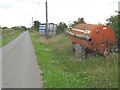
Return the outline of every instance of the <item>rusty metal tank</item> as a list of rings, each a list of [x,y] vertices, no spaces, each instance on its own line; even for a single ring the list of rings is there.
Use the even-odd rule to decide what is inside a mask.
[[[86,48],[94,52],[97,52],[101,54],[102,55],[109,54],[111,49],[113,46],[115,42],[115,34],[109,26],[102,25],[86,24],[78,24],[74,26],[71,30],[67,31],[67,34],[69,34],[71,39],[72,43],[77,44],[84,45],[85,47]]]

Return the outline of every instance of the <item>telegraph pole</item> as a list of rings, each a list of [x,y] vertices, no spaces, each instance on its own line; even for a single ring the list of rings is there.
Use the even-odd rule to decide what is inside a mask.
[[[33,16],[32,18],[32,28],[33,26]]]
[[[48,34],[48,11],[47,0],[46,1],[45,5],[46,7],[46,34]]]

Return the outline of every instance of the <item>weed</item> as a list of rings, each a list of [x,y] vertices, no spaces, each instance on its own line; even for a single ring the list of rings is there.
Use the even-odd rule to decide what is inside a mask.
[[[6,30],[2,30],[2,35],[1,46],[3,46],[7,44],[9,42],[14,39],[18,36],[24,31],[20,30],[15,30],[10,29]]]
[[[33,32],[35,33],[30,33],[35,50],[38,62],[38,64],[40,67],[43,73],[42,73],[44,85],[44,87],[49,88],[117,88],[118,86],[118,61],[117,54],[113,54],[113,53],[109,56],[105,58],[98,56],[89,58],[86,60],[79,62],[81,61],[73,61],[73,57],[72,53],[71,48],[72,45],[70,40],[69,37],[62,34],[63,35],[59,35],[49,38],[42,37],[37,33],[39,32]]]

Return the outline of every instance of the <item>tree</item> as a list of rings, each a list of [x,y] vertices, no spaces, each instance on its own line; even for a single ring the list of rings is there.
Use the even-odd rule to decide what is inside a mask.
[[[11,29],[16,30],[26,30],[28,29],[24,26],[13,26],[15,27],[11,27]]]
[[[20,26],[20,27],[22,30],[26,30],[28,29],[24,26]]]
[[[119,14],[117,15],[114,16],[114,15],[107,19],[107,25],[109,25],[113,30],[116,34],[116,40],[117,38],[116,42],[115,47],[119,48],[120,46],[120,29],[119,31],[120,27],[120,15]]]
[[[69,27],[65,24],[67,23],[61,22],[60,22],[57,27],[57,33],[60,34],[60,33],[64,33],[66,28],[67,28]]]
[[[34,26],[32,27],[36,30],[40,29],[39,28],[39,26],[40,22],[38,21],[34,21]]]
[[[20,30],[20,27],[18,26],[13,26],[15,27],[11,27],[11,29],[16,30]]]
[[[118,33],[118,15],[113,16],[115,15],[111,16],[111,17],[107,19],[107,25],[108,25],[113,29],[116,34]]]
[[[84,20],[84,18],[78,18],[78,20],[73,21],[73,22],[70,26],[72,27],[78,24],[86,23]]]
[[[9,27],[2,27],[2,29],[7,29]]]

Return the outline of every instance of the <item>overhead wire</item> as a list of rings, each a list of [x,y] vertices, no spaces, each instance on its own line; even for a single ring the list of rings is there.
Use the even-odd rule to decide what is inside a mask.
[[[40,4],[40,1],[39,1],[36,9],[33,15],[34,18],[37,12],[38,12]]]
[[[36,17],[35,16],[39,9],[40,1],[39,1],[36,7],[36,9],[32,16],[31,15],[30,22],[30,27],[34,26],[33,25],[33,21],[35,20],[32,20]]]

